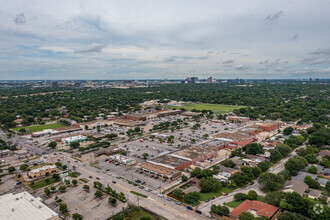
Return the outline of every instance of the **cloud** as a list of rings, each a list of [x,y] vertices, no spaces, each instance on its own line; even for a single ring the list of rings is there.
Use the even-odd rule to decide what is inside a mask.
[[[315,58],[307,58],[302,60],[302,62],[303,64],[312,65],[326,64],[330,64],[330,59],[317,58],[313,57]]]
[[[230,64],[234,63],[234,60],[226,60],[221,63],[223,64]]]
[[[240,71],[249,69],[249,66],[247,65],[239,65],[235,67],[236,70],[240,70]]]
[[[14,22],[18,25],[21,25],[25,23],[26,23],[25,15],[22,13],[18,14],[17,13],[15,20],[14,18]]]
[[[209,58],[209,56],[191,57],[193,56],[170,56],[166,58],[165,57],[165,62],[181,61],[188,60],[204,60]]]
[[[55,53],[59,53],[61,52],[66,53],[70,53],[74,51],[72,50],[67,48],[56,46],[43,46],[38,48],[41,50],[46,50],[51,51]]]
[[[94,43],[92,45],[85,49],[75,51],[75,53],[85,53],[96,52],[100,53],[103,48],[106,47],[106,44],[102,44]]]
[[[268,24],[273,25],[279,22],[280,18],[284,16],[284,12],[282,11],[280,11],[272,15],[270,13],[264,20],[266,24]]]
[[[329,48],[323,49],[319,49],[311,53],[314,55],[326,56],[330,56],[330,46]]]

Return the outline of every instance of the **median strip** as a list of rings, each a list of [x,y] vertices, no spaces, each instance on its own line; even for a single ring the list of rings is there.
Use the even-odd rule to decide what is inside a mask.
[[[149,197],[145,195],[134,191],[130,191],[131,193],[136,195],[139,196],[146,198],[147,198]]]

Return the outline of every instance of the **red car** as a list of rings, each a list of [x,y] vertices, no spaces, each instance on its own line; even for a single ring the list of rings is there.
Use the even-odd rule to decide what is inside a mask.
[[[100,180],[100,178],[98,177],[95,178],[98,180]]]
[[[88,177],[92,179],[94,177],[90,176]]]

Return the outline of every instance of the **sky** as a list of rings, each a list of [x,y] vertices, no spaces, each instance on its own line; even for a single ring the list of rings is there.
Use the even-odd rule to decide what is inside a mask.
[[[229,0],[178,0],[174,1],[150,0],[119,0],[115,1],[65,0],[48,1],[42,0],[0,0],[0,80],[48,80],[82,79],[107,80],[130,79],[183,79],[189,76],[204,78],[211,76],[218,79],[242,78],[247,79],[330,78],[330,0],[292,0],[288,1],[272,0]]]

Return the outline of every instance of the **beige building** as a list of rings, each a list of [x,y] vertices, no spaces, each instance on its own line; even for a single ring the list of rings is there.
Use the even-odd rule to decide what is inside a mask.
[[[48,176],[54,173],[56,173],[57,169],[56,171],[56,166],[54,165],[49,165],[45,166],[31,170],[32,171],[28,171],[27,176],[33,178]]]
[[[59,220],[58,214],[49,208],[41,202],[41,198],[36,198],[27,192],[22,192],[15,195],[11,193],[4,195],[0,196],[0,219],[13,220]]]

